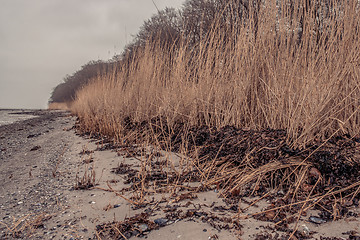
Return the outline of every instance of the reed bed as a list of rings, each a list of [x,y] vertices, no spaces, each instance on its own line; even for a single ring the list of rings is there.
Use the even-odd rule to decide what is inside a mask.
[[[304,29],[300,41],[298,35],[298,25],[286,21],[287,16],[280,16],[274,1],[266,1],[270,3],[259,12],[257,21],[256,36],[252,16],[239,27],[225,30],[214,24],[211,32],[195,46],[189,46],[185,41],[179,46],[161,45],[157,42],[149,42],[138,50],[130,63],[119,66],[117,74],[111,73],[99,77],[79,92],[72,108],[89,130],[122,139],[123,118],[127,117],[139,122],[160,116],[165,117],[169,126],[179,120],[192,125],[204,124],[208,126],[219,128],[228,125],[249,129],[286,129],[290,141],[300,147],[319,139],[325,139],[333,134],[349,134],[353,137],[359,133],[359,77],[360,71],[359,10],[357,2],[340,7],[341,12],[334,13],[323,23],[322,30],[315,24],[316,20],[311,14],[312,8],[305,19]],[[300,16],[294,15],[292,22],[300,22]],[[286,14],[286,8],[281,13]]]
[[[99,76],[77,92],[77,97],[70,109],[79,117],[81,130],[92,134],[110,137],[115,143],[132,142],[146,142],[161,146],[167,150],[173,150],[172,136],[179,134],[184,143],[177,149],[185,153],[189,153],[188,143],[193,141],[189,129],[204,126],[215,131],[227,126],[258,131],[266,129],[281,129],[286,131],[286,143],[293,149],[304,149],[317,142],[325,142],[335,136],[359,137],[360,123],[359,105],[360,101],[360,45],[359,32],[360,26],[359,1],[353,1],[343,4],[337,1],[329,1],[330,10],[315,3],[305,7],[307,1],[298,1],[294,12],[285,1],[265,1],[255,14],[250,14],[244,19],[238,19],[235,23],[225,27],[215,20],[210,31],[195,45],[188,43],[185,36],[175,44],[164,44],[160,41],[150,41],[138,48],[133,55],[120,62],[116,71]],[[219,164],[214,164],[215,159],[210,159],[208,167],[214,172],[218,171],[217,178],[206,177],[207,181],[216,183],[220,178],[230,192],[234,192],[239,186],[268,176],[272,176],[271,172],[293,175],[293,186],[296,190],[305,180],[310,166],[305,157],[297,161],[271,162],[258,169],[244,170],[228,162],[219,170]],[[196,156],[196,146],[191,149],[192,159],[202,164]],[[247,164],[248,158],[244,157],[243,162]],[[289,179],[285,175],[279,179]],[[182,127],[180,132],[178,127],[180,123]],[[234,174],[228,174],[229,168]],[[313,14],[316,9],[319,14]]]

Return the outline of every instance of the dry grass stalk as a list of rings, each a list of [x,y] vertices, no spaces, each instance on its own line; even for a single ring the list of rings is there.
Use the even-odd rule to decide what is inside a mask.
[[[94,165],[93,165],[90,170],[88,163],[87,165],[86,163],[84,173],[82,177],[79,177],[78,172],[76,175],[76,183],[74,187],[75,190],[83,190],[90,189],[96,186],[96,174],[95,170]]]
[[[268,212],[282,209],[302,204],[312,203],[308,207],[304,208],[306,210],[317,204],[326,197],[335,195],[346,191],[354,188],[360,185],[360,181],[355,183],[347,187],[335,191],[334,192],[335,188],[333,188],[326,192],[326,193],[319,196],[312,196],[310,199],[309,197],[305,200],[300,201],[292,203],[278,207],[267,209],[263,211],[252,214],[250,215],[252,216],[253,216]],[[249,215],[243,216],[239,215],[241,214],[237,214],[233,217],[243,218],[247,218],[251,216]]]
[[[2,224],[7,228],[9,235],[16,238],[25,236],[30,238],[35,232],[35,231],[43,226],[43,222],[44,222],[50,219],[53,215],[44,213],[42,213],[37,215],[35,214],[29,214],[16,220],[14,217],[13,221],[13,225],[9,226],[4,223],[0,222]]]

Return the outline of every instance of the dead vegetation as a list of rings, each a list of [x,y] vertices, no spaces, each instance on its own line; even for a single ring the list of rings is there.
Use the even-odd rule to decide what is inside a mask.
[[[177,162],[160,152],[149,144],[128,146],[111,144],[104,149],[112,149],[121,155],[135,159],[139,163],[130,165],[123,163],[113,169],[113,173],[123,175],[124,182],[130,186],[116,191],[109,181],[107,191],[111,191],[133,204],[133,209],[143,209],[144,213],[150,214],[155,211],[167,213],[165,218],[168,224],[193,218],[210,223],[216,230],[228,229],[241,235],[241,221],[245,218],[253,218],[274,223],[273,231],[281,232],[284,239],[294,236],[298,239],[309,239],[313,233],[306,233],[293,226],[301,218],[308,217],[308,221],[319,224],[344,218],[358,216],[351,209],[358,206],[360,183],[356,156],[359,152],[357,139],[350,139],[345,136],[337,137],[302,150],[289,147],[285,140],[286,136],[285,131],[246,131],[232,127],[226,127],[218,130],[203,127],[186,132],[174,131],[176,136],[191,136],[193,140],[184,142],[178,140],[173,136],[164,135],[175,141],[166,143],[175,151],[184,153],[182,149],[187,149],[186,155],[179,153]],[[191,206],[199,193],[205,191],[216,191],[225,199],[225,206],[195,206],[192,212],[181,208]],[[120,236],[116,228],[128,224],[129,219],[97,226],[99,236]],[[247,209],[261,200],[266,200],[271,204],[262,211],[248,215]],[[132,227],[119,231],[126,237],[147,235],[155,227],[139,233]],[[247,196],[256,197],[245,207],[241,204]],[[145,223],[136,218],[131,218],[131,221],[139,220],[138,224],[151,224],[151,218],[147,217]],[[156,142],[163,142],[158,131],[151,128],[157,137]],[[319,215],[309,215],[310,210],[318,210]],[[154,199],[157,193],[161,194],[164,198]],[[139,133],[142,137],[145,129],[141,129]],[[229,214],[225,219],[221,214]]]
[[[297,228],[287,229],[290,223],[296,222],[304,212],[311,208],[318,208],[321,216],[313,216],[325,221],[332,221],[349,214],[349,206],[358,206],[360,183],[359,175],[359,107],[360,91],[359,84],[360,34],[359,2],[355,1],[345,4],[335,1],[329,1],[329,9],[314,2],[301,1],[295,7],[285,1],[265,1],[255,13],[250,11],[248,20],[240,20],[238,28],[222,28],[216,17],[206,35],[195,46],[185,41],[178,45],[163,45],[153,39],[137,50],[127,64],[119,66],[117,71],[99,77],[78,92],[71,109],[79,118],[78,130],[102,139],[99,149],[117,149],[127,156],[137,158],[140,164],[135,171],[125,164],[113,171],[127,176],[125,181],[131,186],[123,190],[132,192],[130,202],[138,207],[157,204],[148,200],[153,192],[173,193],[175,203],[185,195],[186,199],[201,191],[216,190],[229,201],[236,204],[245,196],[256,196],[271,201],[272,205],[264,211],[252,216],[274,222],[276,226],[284,230],[288,239],[295,236],[299,239],[308,237],[297,232]],[[123,239],[143,232],[128,226],[137,219],[130,218],[125,221],[102,226],[98,230],[100,236],[105,231]],[[182,156],[176,168],[172,161],[159,162],[154,152],[147,152],[141,144],[176,153]],[[152,229],[153,223],[143,214],[136,220]],[[88,174],[84,180],[80,179],[80,185],[88,185],[93,176]],[[238,208],[234,218],[238,220],[244,217],[241,213],[246,210]],[[326,20],[318,23],[321,14],[327,14]],[[195,188],[189,183],[200,183]],[[120,190],[117,195],[124,197]],[[109,183],[109,191],[114,191]],[[179,193],[185,189],[188,193]]]
[[[50,110],[62,110],[69,111],[71,107],[71,102],[61,103],[63,102],[52,102],[54,103],[49,103],[48,108]]]
[[[82,176],[81,175],[80,177],[78,172],[76,175],[74,190],[83,190],[90,189],[96,186],[97,183],[96,178],[96,173],[94,167],[95,166],[90,167],[88,162],[86,162],[85,165]]]
[[[40,213],[42,214],[29,214],[25,216],[18,219],[13,218],[13,223],[9,226],[0,221],[0,225],[1,224],[5,226],[8,232],[8,235],[13,237],[16,238],[31,238],[34,233],[39,229],[44,228],[44,227],[43,223],[50,219],[52,215],[44,213]]]

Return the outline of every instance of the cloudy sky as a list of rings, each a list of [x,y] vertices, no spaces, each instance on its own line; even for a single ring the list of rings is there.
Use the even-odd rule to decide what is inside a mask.
[[[132,35],[136,34],[143,22],[157,12],[152,0],[0,0],[0,108],[46,108],[52,89],[68,74],[72,74],[88,61],[101,59],[105,60],[121,52],[126,43],[131,41]],[[172,7],[180,8],[184,0],[153,0],[158,8]]]

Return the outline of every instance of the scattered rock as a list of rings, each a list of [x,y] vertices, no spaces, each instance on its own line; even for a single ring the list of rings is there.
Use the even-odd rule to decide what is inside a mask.
[[[38,146],[34,146],[30,151],[35,151],[40,149],[42,147]]]
[[[327,222],[327,221],[321,218],[314,216],[310,216],[309,219],[310,222],[317,224],[322,224]]]
[[[154,222],[160,226],[161,226],[161,227],[166,225],[168,221],[168,219],[162,218],[157,218],[159,219],[155,219]]]
[[[141,231],[141,232],[145,232],[149,230],[149,228],[147,224],[139,224],[138,227]]]
[[[33,138],[37,137],[41,135],[41,133],[36,133],[38,134],[31,134],[26,137],[28,138]]]

